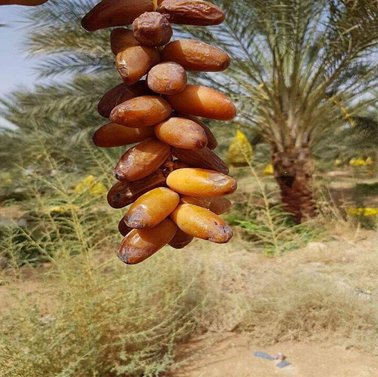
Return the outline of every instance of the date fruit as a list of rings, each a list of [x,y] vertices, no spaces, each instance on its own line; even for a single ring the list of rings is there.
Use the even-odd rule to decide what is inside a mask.
[[[137,229],[148,228],[153,228],[169,216],[177,207],[180,201],[179,195],[175,192],[167,188],[161,187],[152,190],[144,194],[133,203],[127,212],[124,218],[125,224],[131,228]]]
[[[236,109],[231,99],[224,94],[214,89],[208,87],[196,85],[187,85],[184,91],[178,94],[166,97],[167,101],[171,104],[172,108],[180,113],[189,114],[206,118],[220,120],[232,120],[236,115]]]
[[[155,188],[166,185],[166,174],[164,174],[163,169],[159,169],[150,175],[140,180],[132,182],[125,181],[121,182],[116,182],[109,191],[107,196],[107,200],[109,204],[112,208],[119,209],[127,206],[132,203],[145,193]]]
[[[154,136],[154,132],[153,128],[149,127],[139,128],[132,128],[117,124],[118,123],[109,123],[99,128],[93,135],[93,141],[96,146],[106,148],[117,147],[136,143],[142,141],[146,139]]]
[[[115,61],[116,67],[123,81],[128,85],[130,85],[135,83],[148,73],[149,70],[160,61],[160,56],[159,51],[155,48],[143,46],[131,46],[119,52],[116,56]]]
[[[95,6],[89,13],[84,16],[81,23],[84,29],[88,31],[95,31],[100,29],[118,26],[123,26],[131,24],[138,16],[145,12],[154,11],[156,2],[153,0],[103,0]]]
[[[180,160],[190,166],[195,167],[212,170],[218,171],[224,174],[230,173],[228,167],[223,160],[212,151],[208,148],[204,148],[190,151],[185,149],[173,148],[171,153]]]
[[[140,81],[135,84],[130,86],[124,83],[120,84],[106,92],[104,96],[101,99],[98,104],[98,111],[100,115],[106,118],[109,118],[111,111],[118,105],[128,100],[139,96],[151,94],[151,92],[145,82],[146,81]]]
[[[184,248],[193,241],[194,237],[184,232],[180,229],[178,229],[174,237],[170,243],[168,244],[172,247],[176,249],[182,249]]]
[[[133,47],[141,45],[140,44],[135,38],[133,32],[130,30],[122,28],[115,28],[117,29],[113,29],[111,33],[110,38],[111,49],[114,55],[116,55],[126,49],[130,47]]]
[[[172,114],[172,109],[169,103],[165,100],[157,96],[139,96],[124,102],[114,108],[110,115],[110,121],[130,127],[145,127],[157,125],[167,119]]]
[[[172,23],[203,26],[213,25],[217,25],[223,22],[225,16],[223,11],[215,5],[209,2],[200,0],[163,0],[160,4],[157,9],[158,12],[169,15],[169,19]]]
[[[136,264],[141,262],[148,258],[170,242],[173,238],[177,230],[177,226],[170,219],[166,219],[154,228],[148,229],[133,229],[123,240],[118,253],[119,258],[126,264]]]
[[[114,174],[117,180],[124,181],[136,181],[145,178],[161,167],[164,163],[171,155],[170,146],[155,139],[150,138],[131,148],[122,156],[114,170]]]
[[[132,231],[132,228],[129,228],[124,221],[124,218],[122,218],[119,223],[118,226],[118,230],[121,235],[125,237],[126,235]]]
[[[171,95],[181,93],[185,88],[187,84],[187,76],[186,72],[183,67],[176,63],[170,62],[155,65],[149,72],[147,78],[147,83],[149,88],[154,92],[164,95]]]
[[[226,70],[230,64],[230,58],[226,52],[216,47],[197,40],[178,40],[171,42],[165,46],[161,53],[161,61],[171,61],[179,64],[188,71],[199,71],[214,72]]]
[[[190,204],[180,204],[171,216],[172,220],[175,222],[179,229],[191,236],[217,243],[226,243],[231,239],[233,234],[232,229],[229,225],[227,225],[223,219],[209,210],[205,208]]]
[[[232,204],[227,198],[223,197],[203,198],[197,197],[181,196],[181,203],[186,204],[191,204],[206,208],[218,215],[220,215],[226,212],[230,209]]]
[[[173,117],[154,127],[156,136],[160,140],[165,143],[177,148],[181,148],[186,150],[190,150],[204,148],[207,144],[207,138],[206,133],[202,127],[196,123],[186,118]]]
[[[141,45],[154,47],[158,46],[162,46],[168,43],[172,37],[173,31],[171,25],[166,16],[157,12],[146,12],[139,16],[133,23],[133,31],[135,39],[139,41]]]
[[[237,187],[237,183],[233,178],[215,171],[196,168],[186,168],[173,171],[167,178],[167,184],[169,188],[183,195],[198,197],[206,197],[221,196],[233,193]]]

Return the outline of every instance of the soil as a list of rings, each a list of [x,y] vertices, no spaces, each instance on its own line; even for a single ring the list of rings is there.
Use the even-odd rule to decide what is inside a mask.
[[[203,338],[191,344],[183,353],[193,353],[191,360],[176,370],[170,377],[275,377],[279,376],[298,377],[378,377],[378,357],[366,354],[354,349],[348,349],[348,346],[341,347],[328,344],[308,343],[282,343],[267,347],[260,347],[250,343],[247,335],[238,335],[230,333],[219,336],[214,336]],[[276,366],[277,361],[271,361],[255,357],[254,353],[259,351],[274,355],[281,353],[285,355],[290,365],[281,369]]]

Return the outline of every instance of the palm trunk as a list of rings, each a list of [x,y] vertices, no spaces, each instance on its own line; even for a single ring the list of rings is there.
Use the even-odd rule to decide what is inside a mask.
[[[286,211],[293,215],[295,222],[300,223],[307,219],[312,218],[316,216],[316,205],[313,196],[312,187],[312,178],[314,169],[313,162],[310,151],[308,147],[300,148],[288,148],[283,152],[274,151],[273,156],[273,162],[275,173],[275,177],[281,191],[282,201]]]

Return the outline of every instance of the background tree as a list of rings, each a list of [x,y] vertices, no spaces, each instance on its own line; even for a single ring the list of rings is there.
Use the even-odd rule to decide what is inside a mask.
[[[314,169],[312,151],[331,129],[333,133],[345,125],[345,109],[351,117],[360,115],[373,100],[369,92],[376,86],[378,79],[378,68],[373,54],[377,52],[378,34],[378,8],[375,0],[243,0],[239,1],[219,0],[218,4],[225,10],[227,15],[225,24],[214,29],[195,32],[198,37],[224,48],[234,57],[234,62],[229,70],[215,78],[202,76],[202,81],[209,81],[232,93],[239,104],[239,123],[258,127],[266,142],[270,144],[276,179],[281,189],[283,204],[298,222],[317,214],[311,186]]]

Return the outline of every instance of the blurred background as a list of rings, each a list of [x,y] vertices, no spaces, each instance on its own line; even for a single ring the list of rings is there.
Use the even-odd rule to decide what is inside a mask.
[[[378,294],[376,277],[378,272],[378,65],[378,8],[374,0],[272,0],[212,1],[226,11],[226,22],[220,26],[201,28],[175,26],[174,39],[195,38],[223,48],[234,58],[231,67],[223,73],[190,74],[190,82],[214,87],[231,96],[240,112],[233,122],[206,121],[220,142],[216,151],[230,166],[230,174],[238,179],[239,189],[230,197],[234,206],[224,217],[234,228],[234,237],[228,245],[215,245],[197,239],[182,251],[166,247],[140,266],[124,266],[115,255],[121,239],[116,227],[125,210],[110,209],[106,201],[107,190],[115,183],[111,172],[125,148],[99,149],[92,144],[92,133],[107,121],[96,113],[97,103],[106,91],[120,83],[109,44],[109,29],[90,33],[80,27],[80,20],[97,1],[91,0],[52,0],[40,7],[0,6],[0,375],[5,377],[70,376],[247,376],[253,369],[256,377],[276,376],[274,366],[253,359],[253,350],[288,353],[293,363],[289,372],[294,376],[377,376]],[[297,190],[289,190],[295,181]]]

